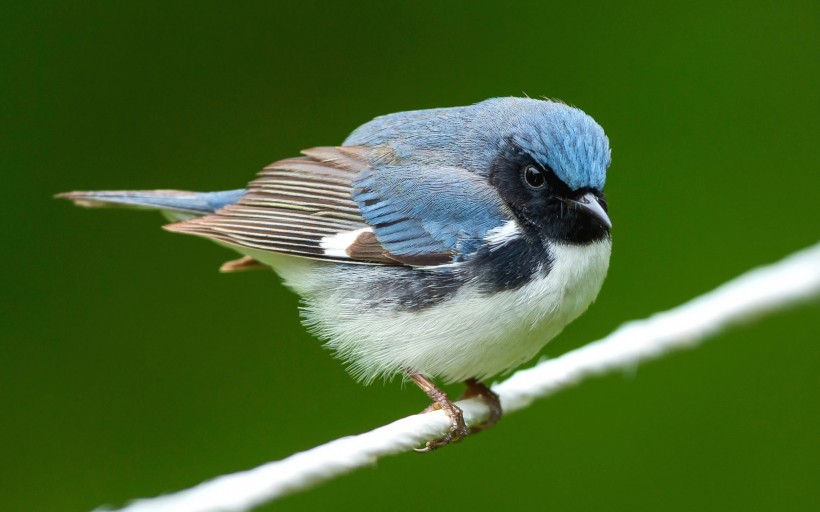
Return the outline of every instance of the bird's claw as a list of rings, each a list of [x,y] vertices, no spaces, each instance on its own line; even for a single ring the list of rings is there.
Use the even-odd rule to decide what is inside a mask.
[[[472,433],[478,432],[492,426],[497,423],[502,413],[499,397],[485,384],[474,378],[466,380],[467,389],[462,398],[481,397],[488,406],[490,413],[488,419],[483,423],[470,429],[465,423],[462,410],[452,402],[442,390],[436,387],[430,379],[420,373],[407,372],[409,378],[413,380],[428,396],[432,402],[422,413],[438,410],[443,410],[450,420],[450,427],[448,432],[439,439],[428,441],[424,447],[414,450],[421,453],[429,452],[451,443],[456,443]]]
[[[482,399],[487,406],[490,414],[486,421],[470,428],[470,433],[476,433],[494,426],[500,419],[502,415],[502,410],[499,396],[494,392],[484,383],[475,379],[469,379],[465,382],[467,389],[463,395],[458,400],[462,400],[477,397]]]
[[[424,448],[416,448],[415,451],[419,453],[427,453],[452,443],[457,443],[470,434],[470,430],[465,423],[462,410],[453,404],[452,407],[443,408],[437,403],[433,403],[422,411],[422,414],[436,410],[443,409],[445,413],[450,418],[450,426],[449,431],[445,435],[438,439],[427,442]]]

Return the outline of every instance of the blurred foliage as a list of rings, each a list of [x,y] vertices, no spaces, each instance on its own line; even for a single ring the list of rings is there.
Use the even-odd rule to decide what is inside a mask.
[[[410,109],[462,105],[499,95],[549,96],[578,105],[604,125],[614,149],[608,187],[615,242],[610,276],[596,305],[543,352],[552,357],[604,335],[622,322],[674,306],[746,270],[819,240],[817,139],[820,134],[820,6],[817,2],[745,3],[688,2],[679,4],[554,2],[506,3],[376,2],[349,4],[306,1],[298,3],[142,2],[5,2],[0,23],[0,149],[3,261],[0,271],[0,509],[21,511],[80,510],[180,489],[225,472],[243,469],[415,412],[427,404],[422,393],[395,384],[360,387],[299,324],[296,299],[269,273],[218,275],[217,266],[234,255],[203,240],[162,232],[158,216],[124,211],[85,211],[49,198],[56,192],[77,189],[158,188],[217,190],[242,186],[261,166],[307,147],[338,143],[356,126],[380,114]],[[278,504],[275,510],[489,510],[546,507],[555,510],[815,510],[820,498],[818,303],[728,333],[700,349],[585,383],[504,420],[495,429],[429,456],[400,456]]]

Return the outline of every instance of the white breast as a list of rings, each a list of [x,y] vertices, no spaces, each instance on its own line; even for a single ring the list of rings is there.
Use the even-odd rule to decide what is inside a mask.
[[[352,298],[339,296],[331,290],[317,294],[311,293],[322,286],[316,280],[319,273],[310,270],[320,263],[287,257],[266,258],[292,288],[306,296],[307,304],[303,311],[305,321],[349,367],[355,377],[367,383],[381,377],[388,378],[408,370],[417,372],[449,382],[462,381],[468,378],[486,378],[517,366],[531,358],[569,323],[586,310],[598,294],[608,269],[611,243],[607,240],[586,246],[556,245],[552,247],[554,262],[549,272],[518,289],[492,294],[481,294],[474,286],[466,285],[452,298],[434,306],[418,311],[388,311],[382,310],[353,314],[344,306]]]

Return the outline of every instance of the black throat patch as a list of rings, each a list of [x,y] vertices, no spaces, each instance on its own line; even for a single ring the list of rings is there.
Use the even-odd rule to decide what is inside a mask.
[[[544,170],[548,186],[538,191],[528,188],[522,179],[522,171],[528,166],[539,165],[525,152],[510,142],[508,147],[498,155],[492,163],[489,182],[496,190],[516,217],[524,233],[524,237],[575,245],[586,245],[610,238],[609,230],[601,221],[579,207],[573,200],[590,191],[596,196],[605,210],[606,202],[602,192],[588,189],[580,190],[571,190],[549,170]]]
[[[521,237],[495,247],[483,247],[469,263],[474,280],[482,293],[494,293],[517,289],[525,285],[537,277],[545,276],[552,270],[553,258],[546,246],[539,240],[535,240],[531,238]]]

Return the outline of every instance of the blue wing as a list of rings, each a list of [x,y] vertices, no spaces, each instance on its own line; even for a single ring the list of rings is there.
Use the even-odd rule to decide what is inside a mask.
[[[378,241],[391,258],[406,264],[434,264],[461,261],[465,256],[477,251],[488,231],[503,224],[510,216],[496,191],[482,177],[461,168],[449,167],[428,168],[416,165],[412,166],[385,165],[369,169],[354,183],[353,198],[358,204],[363,218],[371,226]]]
[[[497,193],[484,178],[461,168],[441,166],[433,168],[412,164],[406,165],[386,164],[367,147],[323,147],[304,151],[305,157],[276,162],[265,168],[238,201],[209,215],[166,226],[168,230],[203,236],[236,246],[311,258],[371,264],[433,265],[461,261],[481,246],[488,231],[503,224],[510,217]]]

